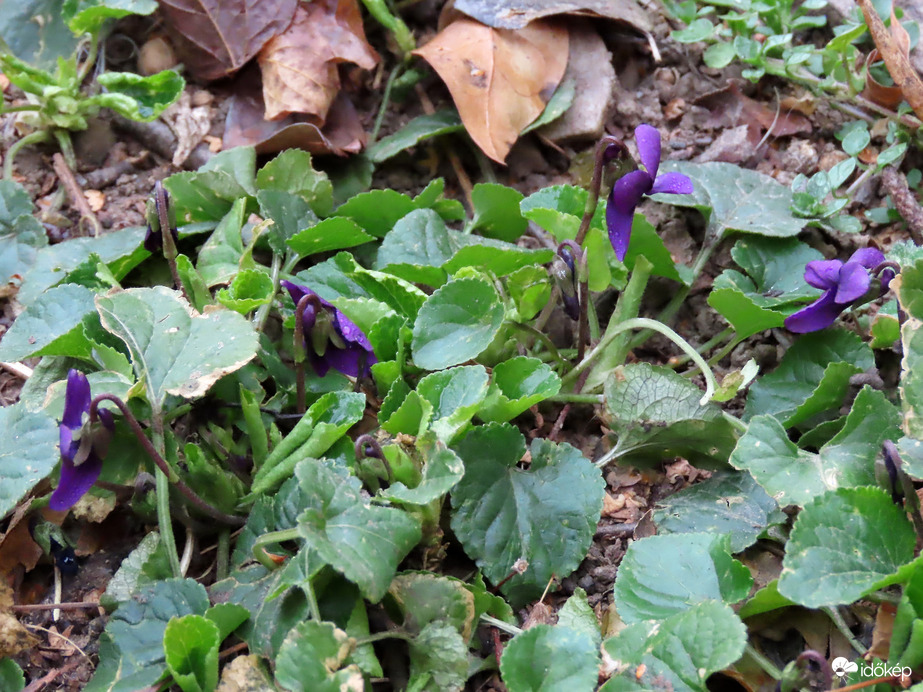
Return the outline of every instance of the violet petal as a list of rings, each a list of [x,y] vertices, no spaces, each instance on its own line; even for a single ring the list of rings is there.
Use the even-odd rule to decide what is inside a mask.
[[[845,306],[837,304],[834,299],[835,295],[834,290],[829,290],[818,300],[786,318],[785,325],[788,330],[797,333],[806,333],[823,329],[833,324]]]
[[[886,260],[886,258],[880,250],[870,247],[858,249],[849,259],[846,263],[857,263],[868,269],[873,269]]]
[[[656,179],[661,159],[661,137],[659,131],[655,128],[646,124],[641,124],[635,130],[635,135],[636,143],[641,161],[652,180]]]
[[[811,286],[825,290],[833,289],[837,286],[840,271],[844,264],[839,260],[814,260],[807,263],[805,268],[804,279]]]
[[[683,174],[675,172],[669,172],[657,177],[649,194],[665,193],[674,194],[692,194],[694,191],[693,183],[689,177]]]
[[[60,480],[57,487],[52,494],[49,503],[49,508],[55,511],[63,511],[69,509],[86,493],[99,477],[102,469],[102,460],[92,450],[86,461],[78,466],[74,465],[71,457],[62,456]]]
[[[652,181],[649,175],[643,171],[637,170],[629,173],[616,181],[608,201],[606,211],[606,219],[609,238],[618,259],[623,261],[628,249],[634,213],[636,207],[644,195],[652,185]]]
[[[70,369],[68,374],[65,395],[65,403],[61,424],[73,430],[79,429],[83,423],[83,414],[89,411],[91,403],[91,394],[90,385],[86,376],[81,372],[75,369]]]
[[[835,299],[837,303],[844,305],[848,304],[862,297],[868,290],[871,280],[867,269],[861,263],[849,261],[840,270]]]

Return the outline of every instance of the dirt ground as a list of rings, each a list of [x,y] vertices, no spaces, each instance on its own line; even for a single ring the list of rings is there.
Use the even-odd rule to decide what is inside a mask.
[[[847,117],[822,104],[788,128],[796,131],[781,137],[759,123],[772,123],[781,99],[804,100],[805,92],[789,83],[765,78],[757,88],[741,79],[737,69],[713,70],[703,67],[700,48],[674,42],[668,35],[675,26],[658,16],[653,35],[661,60],[655,60],[649,41],[628,28],[601,20],[593,22],[612,54],[618,80],[605,131],[631,141],[634,128],[644,121],[663,133],[665,158],[702,161],[719,160],[754,168],[788,185],[797,173],[809,175],[842,160],[833,133]],[[548,601],[552,607],[580,586],[601,615],[608,609],[616,571],[628,540],[650,534],[650,514],[657,501],[707,476],[680,459],[663,470],[642,472],[612,467],[606,474],[608,492],[593,546],[582,565]],[[105,117],[75,140],[80,166],[77,182],[87,189],[98,190],[96,215],[106,231],[144,224],[145,204],[155,182],[177,172],[165,155]],[[32,681],[51,674],[42,690],[79,690],[90,677],[105,619],[97,609],[64,610],[56,623],[49,611],[31,612],[22,618],[42,643],[17,659]],[[79,572],[64,580],[61,602],[96,601],[121,561],[147,531],[143,523],[119,509],[100,524],[79,522]],[[529,134],[513,148],[506,167],[491,166],[496,180],[529,194],[545,186],[563,183],[586,184],[593,141],[560,145]],[[462,136],[450,135],[434,145],[424,145],[377,168],[372,186],[417,193],[435,176],[444,176],[448,195],[462,199],[462,192],[445,150],[451,147],[474,182],[482,181],[484,160]],[[51,150],[27,149],[17,159],[16,176],[33,197],[53,243],[76,235],[78,214],[71,203],[55,208],[59,183],[51,165]],[[731,263],[728,242],[713,256],[674,327],[694,345],[703,344],[727,325],[704,303],[711,280]],[[649,213],[675,259],[691,263],[704,233],[700,216],[692,211],[650,204]],[[51,565],[41,563],[30,570],[2,558],[17,553],[11,541],[27,542],[24,523],[12,530],[0,555],[0,568],[14,576],[17,603],[47,603],[53,591]],[[718,371],[738,367],[753,356],[764,369],[774,366],[790,338],[774,330],[748,339],[720,364]],[[606,451],[605,432],[598,417],[571,416],[558,439],[575,445],[592,459]],[[380,104],[382,75],[351,72],[345,80],[366,128],[370,130]],[[188,87],[201,100],[211,100],[212,137],[222,137],[231,84]],[[853,250],[859,237],[810,231],[807,240],[828,254],[843,256]],[[413,94],[394,105],[384,120],[383,135],[394,131],[424,110]],[[667,342],[655,339],[633,355],[639,359],[665,363],[676,351]],[[855,193],[854,213],[883,204],[874,177]],[[0,405],[16,402],[22,380],[6,370],[0,371]],[[898,227],[877,227],[865,220],[865,232],[883,247],[904,236]],[[653,314],[670,298],[671,286],[666,280],[656,284],[642,313]],[[409,17],[420,42],[435,29],[434,15],[424,9]],[[436,106],[452,104],[447,90],[433,74],[422,85]],[[209,569],[211,545],[200,545],[190,573],[194,577]],[[7,298],[0,307],[0,335],[16,318],[17,305]],[[548,434],[557,410],[538,416],[528,434]],[[125,30],[143,33],[150,28],[135,21]],[[532,608],[529,617],[550,617],[542,608]],[[317,162],[320,169],[331,163],[322,157]],[[600,303],[612,302],[612,296],[601,296]]]

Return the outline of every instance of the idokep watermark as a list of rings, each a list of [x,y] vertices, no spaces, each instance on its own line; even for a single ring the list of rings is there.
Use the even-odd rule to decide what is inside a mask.
[[[907,666],[902,667],[896,666],[890,666],[884,662],[878,661],[871,663],[862,662],[861,664],[853,661],[850,661],[843,657],[838,657],[833,660],[831,664],[832,669],[835,675],[841,678],[846,676],[850,673],[854,673],[858,672],[863,678],[906,677],[910,677],[912,673],[912,669]]]

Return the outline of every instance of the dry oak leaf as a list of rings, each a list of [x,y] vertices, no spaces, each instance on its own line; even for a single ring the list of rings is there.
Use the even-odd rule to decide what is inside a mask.
[[[208,81],[224,77],[238,70],[259,52],[269,40],[286,29],[292,21],[298,0],[159,0],[169,26],[185,40],[177,42],[176,48],[186,67],[195,77]]]
[[[260,53],[258,58],[263,78],[263,91],[266,120],[278,120],[295,112],[317,116],[322,124],[340,88],[338,63],[350,62],[371,70],[378,62],[378,55],[366,40],[357,0],[315,0],[309,4],[299,4],[292,22],[286,31],[269,41]]]
[[[910,61],[908,52],[909,48],[909,38],[892,11],[890,29],[886,27],[870,0],[858,0],[865,20],[879,53],[886,65],[889,73],[918,118],[923,119],[923,82]]]
[[[540,115],[564,74],[567,62],[569,38],[566,27],[544,20],[538,20],[519,30],[496,29],[465,18],[450,24],[428,43],[414,52],[425,59],[436,71],[448,87],[467,131],[478,146],[493,160],[502,164],[522,130]]]

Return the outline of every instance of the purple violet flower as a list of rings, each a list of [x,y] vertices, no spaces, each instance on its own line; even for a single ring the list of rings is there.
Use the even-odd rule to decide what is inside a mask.
[[[882,252],[874,248],[864,248],[856,251],[845,263],[839,260],[816,260],[807,263],[804,276],[806,282],[810,285],[825,291],[819,299],[785,319],[785,327],[793,332],[804,333],[821,330],[831,325],[844,310],[867,293],[871,284],[870,271],[886,260]],[[894,273],[892,269],[885,269],[880,276],[882,291],[886,291]]]
[[[99,477],[105,453],[93,440],[85,459],[77,461],[81,445],[81,434],[88,435],[93,433],[84,427],[84,415],[89,413],[91,405],[91,391],[87,377],[81,372],[72,368],[68,374],[63,415],[59,430],[59,445],[61,456],[61,473],[58,485],[50,497],[49,508],[55,511],[63,511],[69,509],[86,493]],[[114,422],[110,411],[98,409],[99,418],[108,431],[114,430]]]
[[[311,334],[318,320],[315,305],[309,302],[304,309],[302,322],[305,338],[305,344],[309,360],[318,376],[323,377],[332,368],[348,376],[356,377],[368,375],[370,366],[377,362],[371,343],[361,329],[334,306],[307,287],[283,280],[281,284],[286,288],[296,305],[306,295],[316,296],[325,313],[332,332],[325,339],[326,343],[321,354],[314,347],[315,340]]]
[[[642,124],[635,129],[636,143],[644,170],[635,170],[618,179],[613,186],[606,208],[606,220],[610,241],[618,259],[623,262],[628,250],[634,213],[635,209],[645,195],[661,193],[680,194],[690,194],[694,191],[692,182],[686,175],[672,172],[657,176],[661,158],[661,137],[659,131],[650,125]]]

